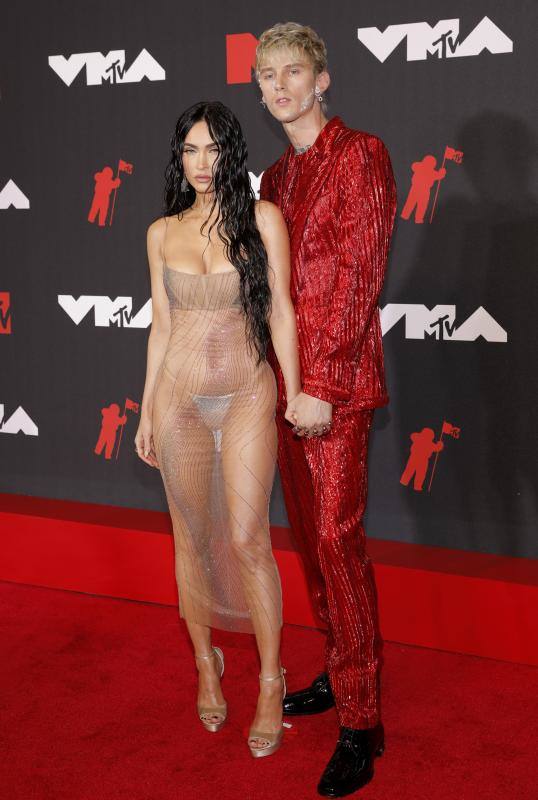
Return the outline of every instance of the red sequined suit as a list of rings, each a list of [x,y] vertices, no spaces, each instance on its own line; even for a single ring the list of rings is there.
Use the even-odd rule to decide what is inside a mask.
[[[378,625],[376,588],[372,565],[366,550],[362,520],[366,505],[368,436],[374,408],[387,403],[378,299],[382,286],[396,207],[396,191],[389,155],[380,138],[346,127],[338,116],[328,120],[310,149],[297,155],[291,145],[279,160],[263,173],[260,195],[281,207],[290,233],[292,274],[291,295],[296,310],[303,391],[333,404],[332,432],[321,437],[297,438],[280,413],[276,414],[279,432],[279,465],[289,521],[302,555],[317,612],[328,627],[326,663],[340,725],[355,728],[374,727],[380,720],[379,689],[382,641]],[[272,360],[279,389],[279,413],[286,406],[284,381],[273,353]]]

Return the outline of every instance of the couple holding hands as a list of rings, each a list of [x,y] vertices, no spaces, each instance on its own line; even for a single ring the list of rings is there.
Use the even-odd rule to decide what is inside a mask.
[[[337,115],[327,119],[324,95],[330,83],[325,44],[310,27],[286,22],[263,32],[256,52],[256,75],[263,107],[281,123],[291,143],[280,159],[263,173],[259,202],[254,199],[247,170],[247,148],[238,120],[219,102],[200,102],[185,111],[177,121],[166,178],[164,215],[149,227],[147,236],[153,310],[140,424],[135,441],[138,456],[161,473],[173,523],[179,604],[192,641],[198,672],[198,719],[210,733],[220,731],[229,712],[221,686],[225,654],[211,642],[212,628],[255,633],[260,658],[259,695],[247,744],[255,758],[276,752],[283,739],[283,715],[315,714],[335,706],[340,730],[335,750],[321,776],[317,792],[330,798],[350,794],[372,779],[374,758],[384,751],[384,733],[380,715],[381,636],[379,632],[375,581],[362,523],[367,493],[367,448],[374,407],[387,404],[378,299],[382,287],[396,207],[396,192],[388,150],[377,136],[348,128]],[[289,521],[302,556],[314,607],[327,627],[326,670],[305,689],[288,693],[280,655],[282,604],[280,579],[270,542],[269,503],[277,459]]]

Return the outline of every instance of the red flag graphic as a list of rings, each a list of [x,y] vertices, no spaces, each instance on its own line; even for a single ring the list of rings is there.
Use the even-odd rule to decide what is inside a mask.
[[[134,401],[133,401],[128,398],[126,398],[125,403],[125,409],[133,410],[135,413],[139,413],[139,404]]]
[[[11,323],[10,292],[0,292],[0,334],[9,334],[12,332]]]
[[[452,436],[454,438],[458,439],[460,434],[460,428],[452,425],[449,422],[443,421],[442,430],[442,435],[445,434]]]
[[[461,164],[463,157],[463,152],[447,146],[445,147],[444,160],[452,160],[456,163]]]
[[[133,168],[133,164],[131,164],[121,159],[119,161],[118,168],[118,172],[123,171],[127,172],[128,174],[132,174]]]

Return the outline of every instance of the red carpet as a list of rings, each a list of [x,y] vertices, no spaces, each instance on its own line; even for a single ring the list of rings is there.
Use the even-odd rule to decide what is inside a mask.
[[[14,800],[286,800],[316,799],[315,782],[334,746],[337,731],[334,713],[295,722],[280,751],[269,759],[253,760],[243,739],[255,704],[257,667],[253,637],[216,633],[214,642],[223,646],[227,662],[223,687],[230,709],[229,724],[216,736],[205,732],[195,718],[195,671],[186,638],[174,608],[0,582],[2,667],[0,796]],[[492,800],[524,800],[536,797],[538,778],[535,755],[538,742],[536,705],[538,673],[534,667],[385,643],[383,680],[384,716],[387,750],[376,762],[375,781],[352,797],[374,800],[460,800],[477,797]],[[302,686],[321,666],[322,633],[289,625],[284,632],[283,659],[292,689]]]

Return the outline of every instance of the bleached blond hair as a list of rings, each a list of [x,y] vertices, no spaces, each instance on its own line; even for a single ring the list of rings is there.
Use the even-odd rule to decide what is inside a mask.
[[[259,71],[265,57],[270,50],[287,48],[298,53],[306,54],[312,65],[315,77],[327,69],[327,53],[325,43],[321,38],[312,28],[293,22],[278,23],[261,34],[256,50],[256,60],[255,67],[256,77],[259,81]]]

